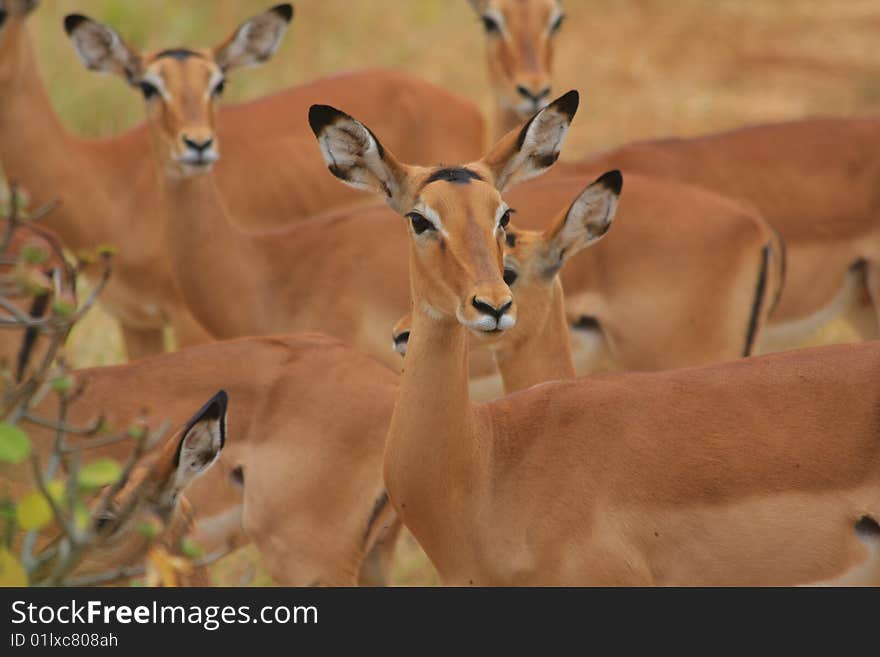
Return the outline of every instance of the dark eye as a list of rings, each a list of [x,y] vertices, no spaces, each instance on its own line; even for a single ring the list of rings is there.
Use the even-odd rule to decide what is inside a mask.
[[[504,214],[500,220],[499,225],[502,229],[506,229],[510,222],[511,216],[513,212],[513,209],[508,209]]]
[[[414,231],[417,235],[429,230],[435,230],[434,225],[422,215],[417,212],[412,212],[407,215],[410,220]]]
[[[509,286],[514,284],[518,277],[518,273],[513,269],[505,268],[503,274],[503,279],[505,283]]]
[[[554,34],[559,31],[563,24],[567,16],[561,13],[554,22],[550,29],[550,34]]]
[[[110,510],[107,510],[100,515],[95,521],[95,529],[100,532],[103,531],[107,531],[116,520],[116,513]]]
[[[150,100],[154,97],[159,95],[159,91],[157,87],[151,83],[144,81],[140,81],[139,85],[143,95],[146,100]]]
[[[218,97],[222,96],[225,90],[226,82],[225,78],[215,86],[212,92],[213,96]]]
[[[500,33],[501,29],[499,23],[493,18],[487,15],[483,15],[481,18],[485,30],[487,34],[496,34]]]

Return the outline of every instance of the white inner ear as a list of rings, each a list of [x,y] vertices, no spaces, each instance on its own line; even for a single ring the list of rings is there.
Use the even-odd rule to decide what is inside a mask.
[[[228,45],[225,52],[225,58],[229,65],[245,66],[260,63],[275,53],[281,43],[286,27],[286,23],[272,13],[254,18],[241,26],[233,39]]]
[[[343,181],[355,188],[370,191],[378,191],[390,198],[397,194],[396,184],[380,155],[378,144],[367,129],[357,121],[340,119],[325,128],[319,139],[319,143],[325,163],[344,175]]]
[[[567,215],[564,225],[557,238],[560,246],[567,249],[566,258],[570,257],[582,248],[599,240],[606,234],[615,216],[619,197],[602,185],[595,185],[588,188],[572,205]]]
[[[213,464],[219,456],[221,449],[221,431],[219,418],[214,420],[202,421],[193,426],[184,438],[180,449],[178,467],[175,479],[174,492],[178,493]]]
[[[512,183],[527,180],[541,174],[554,163],[561,149],[570,126],[570,119],[553,107],[548,107],[540,112],[532,121],[528,128],[520,151],[509,161],[497,183],[502,190]]]
[[[117,70],[125,70],[129,57],[128,50],[123,44],[118,34],[109,27],[89,21],[77,27],[73,34],[73,42],[77,53],[84,65],[89,69],[104,72],[113,72]]]

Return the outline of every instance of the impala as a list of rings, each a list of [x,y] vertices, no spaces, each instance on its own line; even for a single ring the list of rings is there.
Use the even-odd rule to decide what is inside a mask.
[[[876,314],[880,308],[880,205],[876,193],[880,164],[874,152],[880,136],[880,121],[870,118],[816,118],[777,124],[761,125],[703,137],[638,142],[596,155],[578,164],[566,164],[562,170],[568,172],[611,165],[671,180],[683,180],[753,204],[780,235],[787,248],[784,293],[772,315],[765,335],[767,348],[781,348],[809,335],[827,322],[855,308],[866,286],[875,316],[861,331],[869,336],[876,333]]]
[[[193,539],[209,554],[251,542],[259,549],[262,564],[277,583],[288,586],[378,584],[385,583],[399,524],[385,495],[382,473],[384,443],[399,377],[373,359],[326,336],[304,334],[215,342],[123,365],[80,370],[71,376],[86,389],[70,410],[69,423],[86,427],[101,415],[113,429],[122,430],[147,413],[153,427],[163,420],[185,423],[194,405],[223,386],[232,401],[224,448],[217,464],[186,491],[195,519]],[[47,454],[54,440],[54,431],[35,425],[26,427],[40,453]],[[88,453],[125,459],[130,445],[117,444]],[[57,402],[49,397],[37,410],[46,416],[55,411]],[[7,481],[12,475],[0,469]]]
[[[508,394],[546,381],[575,378],[576,374],[559,271],[576,253],[602,239],[610,229],[615,216],[623,180],[619,171],[611,171],[602,176],[584,190],[566,211],[562,213],[543,231],[515,230],[511,222],[505,232],[504,280],[514,295],[518,309],[516,326],[506,332],[504,341],[489,345],[503,381],[504,392]],[[411,318],[408,314],[396,324],[392,332],[394,350],[404,356],[411,333]]]
[[[385,207],[342,209],[281,230],[246,233],[235,226],[244,223],[224,204],[219,180],[210,171],[182,177],[175,172],[176,155],[166,127],[151,107],[148,111],[169,222],[169,251],[184,298],[200,324],[218,339],[298,330],[317,330],[341,338],[396,368],[399,364],[387,348],[387,329],[409,306],[404,234]],[[694,189],[633,177],[632,210],[626,210],[631,233],[645,233],[644,241],[616,239],[593,260],[572,264],[565,280],[574,311],[595,315],[614,358],[622,366],[660,367],[739,357],[748,351],[766,310],[765,289],[771,288],[760,275],[770,239],[756,216],[745,209]],[[545,224],[547,207],[572,198],[582,188],[581,180],[553,180],[546,186],[524,186],[514,196],[526,223]],[[154,77],[152,60],[122,46],[115,52],[101,53],[94,66],[118,70],[127,60],[144,62],[145,77]],[[189,67],[201,67],[205,78],[216,64],[207,56],[187,62]],[[193,129],[211,132],[211,116],[207,113],[192,121]],[[669,311],[657,318],[657,294],[669,300]],[[632,253],[632,243],[646,244],[644,252]],[[216,295],[217,281],[223,281],[223,295]],[[452,170],[438,172],[438,177],[457,175]],[[655,277],[648,289],[642,278]]]
[[[552,70],[554,41],[564,22],[565,16],[560,0],[468,0],[480,17],[486,34],[490,82],[495,102],[494,126],[496,135],[500,137],[516,127],[549,102],[552,96]]]
[[[539,385],[492,403],[474,405],[467,396],[468,335],[484,343],[499,340],[516,325],[518,308],[503,278],[503,246],[509,213],[500,192],[518,180],[537,175],[554,163],[578,103],[572,92],[551,103],[520,130],[510,133],[480,160],[463,166],[455,181],[432,180],[433,170],[403,164],[361,123],[333,107],[315,106],[310,115],[327,162],[344,182],[371,189],[409,220],[410,277],[413,294],[412,336],[387,439],[384,478],[393,505],[448,584],[717,584],[878,583],[880,571],[880,419],[877,415],[880,345],[870,344],[803,351],[669,372],[605,375]]]
[[[857,328],[866,336],[877,336],[877,317],[880,310],[880,204],[876,192],[880,166],[876,153],[880,135],[880,121],[872,117],[844,118],[826,117],[755,126],[700,137],[664,139],[637,142],[599,153],[579,163],[562,162],[558,172],[565,174],[618,168],[624,171],[686,182],[753,205],[786,244],[785,290],[770,318],[761,349],[781,349],[808,336],[823,325],[857,306],[866,288],[873,307],[873,317]],[[470,0],[483,18],[489,38],[489,67],[501,129],[510,128],[517,118],[514,101],[522,102],[522,112],[529,112],[527,83],[517,92],[518,82],[531,70],[542,89],[551,89],[552,41],[562,10],[558,0]],[[531,60],[522,53],[533,53]]]
[[[125,479],[96,496],[92,503],[94,543],[86,547],[80,560],[73,564],[64,580],[70,583],[119,584],[130,578],[147,558],[150,551],[160,545],[169,554],[181,554],[181,541],[192,531],[192,515],[184,495],[192,483],[210,469],[217,459],[226,441],[226,393],[221,391],[214,395],[180,430],[162,445],[138,460]],[[4,487],[21,491],[34,484],[31,477],[22,477],[8,466],[2,468]],[[207,571],[202,567],[197,567],[183,580],[192,585],[208,584]],[[128,459],[133,446],[129,443],[115,448],[120,459]],[[148,537],[139,527],[158,522],[159,533]],[[34,434],[46,447],[54,441],[54,437],[43,437],[38,431]],[[46,569],[62,567],[51,559],[40,568]],[[43,548],[50,549],[54,546],[51,540]],[[19,466],[20,470],[29,470],[28,466]],[[92,456],[91,450],[80,455]]]
[[[53,111],[39,73],[25,19],[37,0],[0,0],[0,162],[8,178],[24,185],[40,203],[57,198],[61,205],[46,221],[74,252],[107,243],[117,246],[114,275],[101,300],[121,324],[129,357],[134,358],[163,351],[162,328],[169,323],[175,328],[179,345],[195,344],[209,337],[187,311],[174,283],[165,247],[165,224],[159,203],[159,184],[152,165],[143,156],[150,148],[149,131],[142,125],[110,139],[88,140],[69,135]],[[359,201],[359,194],[339,194],[313,154],[312,139],[301,117],[316,94],[358,107],[390,133],[396,147],[408,150],[415,160],[432,161],[444,156],[474,157],[483,144],[483,123],[477,107],[414,76],[390,70],[371,70],[326,78],[219,111],[213,146],[225,202],[241,217],[246,215],[251,227],[264,227],[294,221],[330,207]],[[290,5],[281,5],[244,24],[222,50],[244,64],[275,49],[291,15]],[[175,86],[151,97],[152,110],[172,120],[183,108],[183,96],[191,92],[214,109],[224,76],[210,78],[186,77],[187,62],[175,58],[170,50],[162,65],[180,64],[181,77],[174,78]],[[430,105],[441,130],[425,130],[421,105]],[[86,31],[94,39],[118,37],[111,33]],[[385,109],[389,104],[398,108],[394,123]],[[68,27],[89,27],[72,19]],[[140,91],[153,94],[146,85]]]

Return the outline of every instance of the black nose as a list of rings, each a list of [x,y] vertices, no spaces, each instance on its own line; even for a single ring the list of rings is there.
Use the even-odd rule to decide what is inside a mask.
[[[550,95],[551,91],[551,87],[546,87],[536,94],[523,85],[518,85],[517,90],[519,94],[536,104],[546,97]]]
[[[202,142],[197,142],[187,137],[183,137],[183,140],[186,146],[200,153],[208,149],[213,143],[213,138],[209,138]]]
[[[479,312],[493,316],[496,320],[500,320],[503,315],[512,307],[512,299],[499,308],[480,300],[476,296],[472,300],[472,304]]]

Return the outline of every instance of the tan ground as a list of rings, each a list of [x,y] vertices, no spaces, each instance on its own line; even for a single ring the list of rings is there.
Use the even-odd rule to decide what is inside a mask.
[[[850,115],[875,111],[880,104],[880,0],[582,0],[565,2],[570,19],[559,38],[557,61],[558,89],[580,88],[585,98],[565,155],[573,158],[596,149],[643,137],[696,134],[743,124],[821,114]],[[299,0],[290,34],[275,60],[265,67],[236,74],[229,85],[228,101],[245,98],[340,70],[369,65],[401,66],[487,105],[482,29],[465,0]],[[108,135],[141,120],[141,101],[114,78],[97,78],[80,67],[61,29],[61,17],[75,10],[114,24],[128,41],[143,48],[217,43],[244,18],[269,6],[270,0],[64,0],[46,0],[32,20],[42,67],[55,105],[73,131],[91,135]],[[80,366],[118,362],[121,353],[119,334],[112,320],[95,311],[74,334],[71,352]],[[215,567],[218,584],[268,584],[251,551],[243,551]],[[394,579],[399,584],[433,584],[437,578],[409,537],[403,541]],[[838,321],[810,340],[810,344],[854,339],[850,326]]]

